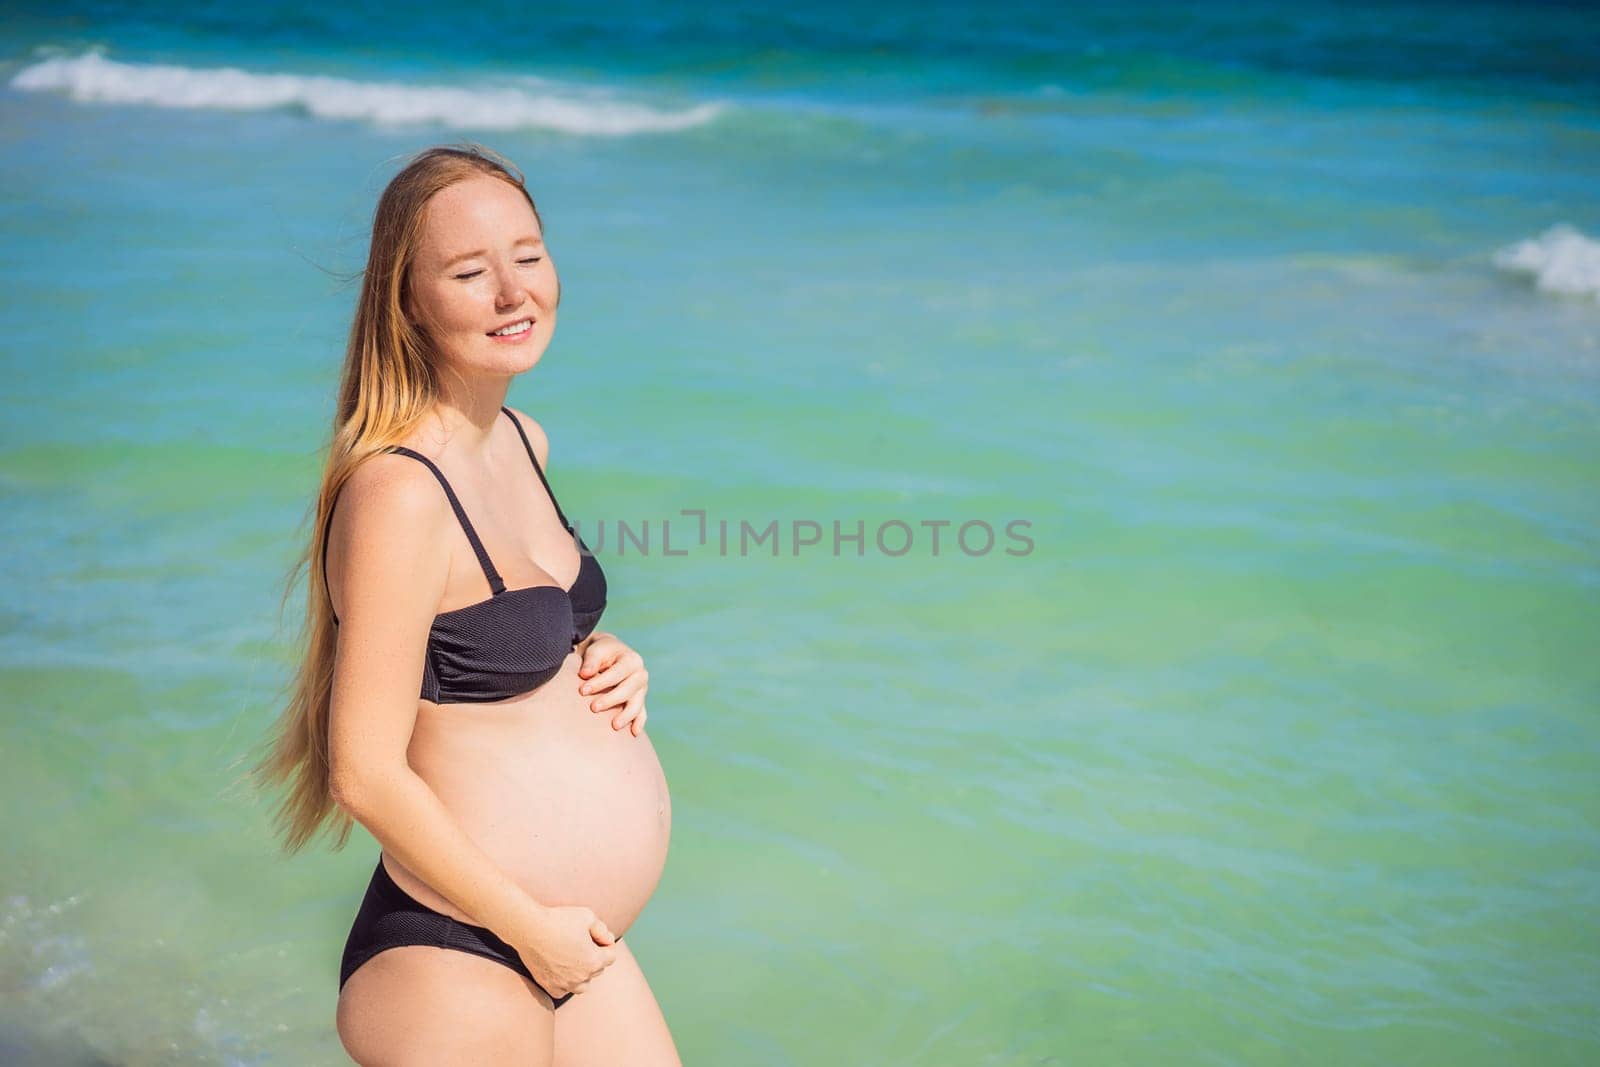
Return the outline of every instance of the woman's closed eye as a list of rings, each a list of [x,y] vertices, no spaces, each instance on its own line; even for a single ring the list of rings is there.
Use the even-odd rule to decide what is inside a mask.
[[[462,280],[469,280],[483,273],[482,269],[456,275],[455,278]],[[543,257],[528,257],[517,261],[520,263],[529,264],[533,264],[541,261]]]

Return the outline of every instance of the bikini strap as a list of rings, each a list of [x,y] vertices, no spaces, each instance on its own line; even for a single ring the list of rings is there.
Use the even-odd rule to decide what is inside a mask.
[[[528,437],[519,419],[504,405],[501,409],[514,425],[524,444],[529,457],[542,483],[564,526],[571,532],[572,525],[567,519],[545,475],[536,458]]]
[[[483,545],[446,477],[438,467],[425,456],[406,447],[397,445],[392,447],[393,452],[409,456],[425,464],[433,473],[443,488],[454,511],[478,559],[491,588],[492,594],[497,595],[505,590],[505,584],[494,567]]]

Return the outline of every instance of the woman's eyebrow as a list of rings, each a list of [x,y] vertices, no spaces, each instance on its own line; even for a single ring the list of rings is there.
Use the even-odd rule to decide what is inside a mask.
[[[448,268],[462,260],[474,257],[488,255],[487,251],[482,249],[459,254],[446,261],[443,267]],[[512,245],[531,244],[542,245],[542,238],[536,235],[529,235],[517,239]]]

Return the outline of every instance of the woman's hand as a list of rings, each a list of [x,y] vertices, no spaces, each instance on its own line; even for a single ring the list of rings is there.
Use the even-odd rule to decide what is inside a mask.
[[[510,942],[541,987],[554,999],[569,993],[581,993],[596,976],[615,961],[617,953],[613,947],[615,939],[604,922],[589,908],[580,906],[552,906],[544,909],[535,928]]]
[[[647,715],[644,702],[648,679],[648,674],[638,653],[611,633],[594,633],[585,644],[579,671],[579,694],[594,697],[590,702],[591,711],[596,714],[613,708],[612,727],[618,730],[628,725],[636,738],[644,727]]]

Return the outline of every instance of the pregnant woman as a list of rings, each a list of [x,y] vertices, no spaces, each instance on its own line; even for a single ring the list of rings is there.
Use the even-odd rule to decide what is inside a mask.
[[[537,210],[514,166],[479,145],[424,150],[394,176],[379,201],[345,362],[313,543],[308,651],[260,776],[290,786],[278,817],[291,853],[331,817],[347,841],[352,819],[369,829],[382,850],[344,946],[336,1019],[343,1047],[360,1064],[662,1065],[679,1063],[673,1040],[645,976],[623,936],[648,902],[664,868],[672,820],[667,783],[644,725],[647,676],[639,654],[597,626],[606,605],[607,579],[558,504],[545,473],[550,445],[538,422],[504,403],[511,379],[535,366],[551,340],[561,291]]]

